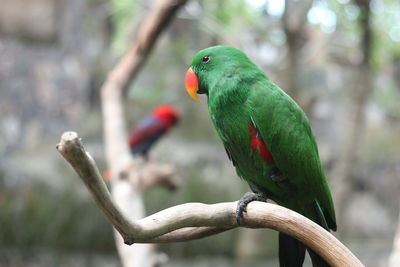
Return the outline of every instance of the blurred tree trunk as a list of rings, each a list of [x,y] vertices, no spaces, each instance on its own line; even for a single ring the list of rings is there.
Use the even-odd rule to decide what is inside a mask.
[[[313,0],[297,1],[293,1],[285,0],[285,8],[282,20],[283,29],[286,35],[287,55],[288,62],[285,75],[286,79],[284,87],[287,94],[290,95],[293,99],[297,100],[298,96],[300,81],[300,67],[299,62],[301,51],[307,41],[306,27],[307,15],[308,12],[311,7]]]
[[[357,70],[354,82],[354,88],[349,94],[349,99],[348,114],[344,129],[344,134],[341,149],[337,156],[336,163],[332,172],[333,182],[333,186],[335,194],[335,198],[339,233],[343,231],[343,226],[345,210],[347,204],[350,199],[353,190],[352,177],[353,167],[356,162],[356,156],[358,149],[360,140],[365,127],[365,111],[368,100],[372,90],[371,52],[372,34],[371,23],[370,18],[371,14],[370,9],[370,0],[354,0],[355,4],[360,8],[360,14],[358,20],[361,32],[360,45],[361,54],[362,54],[359,64],[356,65]]]
[[[396,267],[400,266],[400,211],[399,213],[399,222],[397,228],[396,234],[394,238],[393,249],[390,256],[389,261],[389,267]]]

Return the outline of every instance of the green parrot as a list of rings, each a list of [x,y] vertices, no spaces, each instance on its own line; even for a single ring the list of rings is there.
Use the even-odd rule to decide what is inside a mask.
[[[309,218],[328,230],[337,230],[335,212],[330,190],[319,156],[317,145],[308,120],[305,114],[295,101],[269,79],[262,70],[253,63],[242,51],[230,46],[214,46],[200,51],[194,56],[190,67],[186,74],[185,84],[187,91],[191,97],[200,102],[197,94],[206,94],[208,99],[208,107],[211,119],[229,157],[236,169],[237,174],[249,184],[252,193],[248,193],[239,201],[236,217],[239,225],[242,213],[246,211],[246,206],[250,201],[271,199],[278,204],[293,210]],[[294,238],[283,233],[279,233],[279,254],[280,266],[291,267],[302,266],[306,248],[311,256],[313,266],[330,266],[321,257]]]

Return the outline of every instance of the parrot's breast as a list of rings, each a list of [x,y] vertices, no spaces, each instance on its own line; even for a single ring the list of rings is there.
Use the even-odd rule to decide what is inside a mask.
[[[238,176],[248,182],[253,191],[260,193],[267,197],[276,201],[281,200],[285,190],[278,185],[270,178],[271,170],[276,167],[273,157],[267,146],[266,142],[262,138],[257,129],[252,122],[250,115],[245,111],[238,112],[231,110],[233,116],[220,111],[213,112],[211,117],[219,136],[223,142],[229,158],[235,166]]]
[[[278,203],[287,196],[287,189],[282,187],[271,179],[271,171],[277,167],[273,156],[268,148],[269,136],[262,136],[253,122],[251,114],[252,110],[252,106],[249,100],[250,85],[250,81],[239,83],[244,86],[239,87],[231,85],[222,79],[216,87],[210,90],[208,101],[209,112],[213,123],[229,157],[236,169],[237,175],[249,184],[253,191],[263,194],[267,198],[272,199]],[[225,90],[218,90],[223,87]]]

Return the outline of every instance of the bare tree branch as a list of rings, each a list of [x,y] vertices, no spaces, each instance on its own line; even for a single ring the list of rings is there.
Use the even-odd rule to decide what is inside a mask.
[[[104,181],[102,179],[99,171],[92,157],[84,149],[78,137],[77,133],[73,132],[65,132],[61,138],[61,142],[56,147],[57,149],[71,165],[81,178],[85,177],[83,181],[88,189],[91,193],[94,200],[105,216],[110,219],[112,224],[122,236],[127,236],[131,233],[125,232],[129,229],[135,229],[134,231],[141,230],[135,228],[136,226],[132,224],[124,217],[113,203],[109,192]]]
[[[181,6],[185,4],[188,0],[158,0],[147,17],[142,22],[138,30],[137,34],[128,51],[111,73],[108,78],[106,83],[114,83],[114,86],[125,89],[134,78],[141,68],[142,65],[146,60],[159,36],[165,29]]]
[[[158,37],[167,26],[179,8],[186,3],[186,0],[158,0],[155,4],[151,11],[142,22],[139,28],[136,36],[127,52],[110,73],[101,89],[105,141],[107,162],[109,163],[112,173],[118,175],[125,168],[131,164],[131,158],[126,136],[125,118],[123,112],[123,107],[122,102],[124,91],[137,74],[146,60]],[[115,158],[118,154],[118,159]]]
[[[145,216],[145,209],[141,193],[158,183],[171,188],[176,188],[178,183],[172,167],[165,165],[145,164],[132,158],[128,147],[126,131],[126,122],[123,110],[123,96],[126,89],[132,82],[145,62],[159,36],[167,27],[177,11],[188,0],[157,0],[149,13],[140,24],[135,37],[127,52],[109,74],[101,89],[101,98],[103,113],[103,122],[106,158],[112,177],[112,191],[113,198],[119,208],[126,216],[126,221],[131,221]],[[136,245],[132,247],[125,246],[117,234],[116,237],[117,247],[124,267],[131,266],[149,267],[154,266],[158,258],[155,254],[155,246],[150,244],[146,245]],[[121,221],[124,225],[128,222]]]
[[[188,203],[169,208],[142,219],[129,222],[114,205],[94,161],[84,149],[76,133],[66,132],[62,136],[57,148],[67,161],[72,165],[91,193],[96,203],[110,222],[122,235],[126,244],[154,242],[172,242],[195,239],[232,228],[237,227],[235,218],[237,202],[221,203],[210,205],[198,203]],[[242,221],[243,227],[258,228],[271,228],[290,235],[296,238],[312,249],[333,266],[363,266],[361,262],[341,243],[331,234],[321,227],[305,217],[293,211],[277,205],[259,202],[253,202],[249,204]],[[185,227],[199,227],[194,229],[189,229]]]

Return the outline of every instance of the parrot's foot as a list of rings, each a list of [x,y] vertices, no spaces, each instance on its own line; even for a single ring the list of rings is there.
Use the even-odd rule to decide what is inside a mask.
[[[247,212],[247,206],[250,202],[255,201],[259,201],[266,202],[267,200],[266,198],[259,194],[251,192],[247,192],[238,202],[238,203],[236,211],[236,220],[238,225],[240,225],[240,221],[243,216],[243,212]]]
[[[284,182],[282,181],[286,180],[286,178],[279,169],[275,167],[270,170],[270,176],[271,180],[277,183]]]

